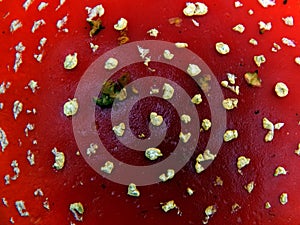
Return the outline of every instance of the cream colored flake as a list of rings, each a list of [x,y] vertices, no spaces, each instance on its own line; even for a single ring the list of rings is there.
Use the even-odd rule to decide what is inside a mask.
[[[265,205],[265,209],[270,209],[271,208],[271,204],[268,202],[266,202]]]
[[[284,125],[284,123],[279,122],[281,123],[276,123],[274,126],[274,127],[276,130],[280,130]]]
[[[284,167],[280,166],[279,166],[275,169],[274,176],[278,177],[276,176],[282,175],[286,175],[287,173],[287,172]]]
[[[264,137],[265,142],[269,142],[273,140],[274,136],[274,131],[271,130],[269,131],[268,132],[265,136],[265,139]]]
[[[2,82],[0,85],[0,94],[5,94],[6,90],[10,87],[11,83],[12,82]]]
[[[120,137],[123,136],[123,135],[125,131],[125,125],[123,122],[121,123],[120,124],[113,127],[112,129],[116,135]]]
[[[194,19],[192,19],[193,24],[197,27],[201,26],[200,25],[200,23]]]
[[[235,26],[232,28],[232,29],[237,32],[242,33],[245,31],[245,26],[243,24],[239,24]]]
[[[50,210],[50,204],[48,198],[46,198],[46,199],[43,203],[43,207],[48,210]]]
[[[238,203],[234,203],[231,208],[231,213],[235,213],[241,209],[241,207]]]
[[[74,217],[77,221],[83,221],[83,216],[82,216],[84,212],[84,208],[81,202],[74,202],[76,203],[71,203],[69,207],[69,210],[73,213]]]
[[[168,180],[172,179],[175,175],[175,171],[172,169],[168,169],[166,174],[164,173],[159,176],[159,178],[162,182],[166,182]]]
[[[157,29],[153,28],[147,31],[147,33],[152,37],[157,37],[159,32]]]
[[[159,116],[156,112],[151,112],[150,115],[150,121],[152,125],[156,126],[160,126],[163,122],[163,118],[160,114]]]
[[[14,32],[23,26],[22,22],[20,20],[16,19],[17,20],[13,20],[11,23],[10,28],[10,32],[13,33]]]
[[[214,186],[223,186],[223,180],[220,178],[222,177],[216,176],[216,178],[214,182]]]
[[[194,15],[200,15],[200,16],[204,15],[208,13],[208,8],[206,4],[200,2],[196,2],[195,4],[196,8],[194,12]]]
[[[127,97],[127,92],[126,88],[122,88],[120,91],[120,92],[117,93],[116,98],[116,99],[120,101],[124,101]]]
[[[160,93],[159,92],[159,89],[154,87],[151,87],[150,93],[151,95],[156,94]]]
[[[39,188],[34,191],[34,196],[44,196],[44,194],[42,190],[40,189],[42,188]]]
[[[22,112],[23,108],[23,103],[18,100],[16,100],[13,105],[13,109],[12,109],[14,117],[15,121],[21,112]]]
[[[16,73],[23,62],[22,57],[22,53],[18,52],[16,52],[15,57],[15,62],[13,68]]]
[[[243,4],[239,1],[235,1],[234,4],[235,8],[238,8],[243,6]]]
[[[258,45],[258,41],[256,39],[252,38],[249,40],[249,43],[255,46]]]
[[[31,30],[32,33],[36,33],[34,32],[41,26],[46,24],[46,23],[43,19],[39,19],[41,20],[34,21],[34,23]]]
[[[104,15],[105,11],[105,10],[102,5],[101,3],[100,5],[96,5],[96,6],[92,8],[90,7],[85,7],[86,11],[87,9],[88,17],[85,19],[88,21],[90,21],[97,17],[100,17]]]
[[[140,52],[140,56],[142,59],[146,59],[144,58],[149,54],[150,50],[151,49],[147,49],[140,47],[142,46],[137,46],[138,50],[139,54]]]
[[[191,100],[191,102],[197,105],[201,103],[202,101],[202,99],[201,94],[198,94],[194,95],[194,96]]]
[[[0,103],[0,110],[2,110],[4,106],[4,105],[1,101]]]
[[[114,165],[113,162],[109,161],[108,161],[106,162],[105,162],[104,166],[101,167],[101,171],[102,171],[108,174],[111,174],[113,169],[114,169]]]
[[[272,23],[270,22],[265,23],[264,21],[259,21],[258,26],[259,24],[259,28],[261,32],[268,31],[270,31],[272,28]]]
[[[69,99],[64,105],[63,107],[63,111],[66,116],[73,116],[77,113],[79,106],[77,100],[77,98],[72,98],[74,99]]]
[[[68,15],[65,16],[61,19],[57,21],[56,26],[58,29],[58,30],[62,30],[63,28],[66,24],[68,20]],[[64,30],[62,31],[68,32],[68,30]]]
[[[236,130],[227,130],[224,134],[223,138],[225,142],[228,142],[237,138],[238,138],[238,131]]]
[[[68,54],[65,58],[64,64],[64,68],[68,70],[74,69],[77,65],[78,61],[77,57],[77,53],[76,52],[72,55],[73,54]]]
[[[34,54],[33,56],[40,64],[42,62],[43,54],[44,53],[39,53],[41,54]]]
[[[296,155],[300,156],[300,142],[298,145],[298,149],[297,149],[294,151]],[[1,132],[0,133],[0,140],[1,138]],[[1,131],[1,127],[0,130]]]
[[[228,110],[233,110],[231,109],[237,108],[238,104],[238,99],[236,98],[228,98],[224,100],[223,100],[222,104],[224,108]]]
[[[188,46],[188,44],[186,43],[180,42],[176,42],[175,45],[177,48],[187,48]]]
[[[193,3],[188,2],[187,1],[186,6],[183,10],[183,14],[187,16],[193,16],[196,9],[196,5]]]
[[[89,157],[93,154],[95,154],[98,148],[98,145],[94,143],[91,143],[89,147],[87,148],[86,153]]]
[[[138,197],[140,196],[140,192],[139,191],[134,183],[130,183],[128,186],[128,189],[127,194],[134,197]]]
[[[230,84],[234,85],[235,83],[236,78],[237,78],[234,74],[228,73],[226,73],[227,77],[228,80]]]
[[[180,132],[179,136],[180,140],[184,143],[187,143],[189,140],[191,136],[191,133],[189,132],[185,134],[182,132]]]
[[[276,0],[258,0],[259,3],[265,8],[269,7],[270,6],[274,6],[276,4],[275,1]]]
[[[15,205],[18,212],[21,217],[28,217],[29,215],[29,211],[28,213],[25,206],[25,202],[23,200],[19,200],[15,202]]]
[[[279,46],[278,44],[274,42],[273,45],[273,47],[271,49],[272,52],[279,52],[277,51],[281,50],[280,44]]]
[[[38,88],[39,88],[38,85],[37,81],[31,80],[30,80],[27,86],[31,89],[32,93],[35,93]]]
[[[247,193],[251,193],[253,191],[255,184],[253,180],[252,182],[251,182],[244,186],[244,188],[249,192]]]
[[[120,18],[116,24],[114,25],[114,29],[119,31],[123,30],[127,27],[128,21],[124,18]]]
[[[193,64],[189,64],[187,70],[186,70],[189,75],[193,77],[199,74],[200,74],[201,70],[198,65]]]
[[[180,118],[182,122],[186,124],[190,122],[191,122],[191,117],[189,115],[183,114],[183,116],[182,114]]]
[[[161,203],[162,206],[161,207],[164,212],[167,212],[178,207],[176,205],[174,201],[175,200],[170,200],[170,201],[163,203]]]
[[[210,129],[211,127],[211,121],[208,119],[203,119],[202,124],[201,124],[203,129],[206,131]]]
[[[35,0],[26,0],[23,4],[23,9],[24,7],[25,11],[27,11],[29,7],[33,2]]]
[[[164,50],[164,51],[163,55],[165,59],[170,60],[172,60],[174,56],[174,54],[173,54],[168,50]]]
[[[300,56],[297,56],[297,58],[296,56],[294,60],[297,65],[300,65]]]
[[[46,2],[40,2],[40,4],[38,6],[38,11],[42,11],[44,9],[48,6],[48,3]]]
[[[2,197],[2,202],[4,206],[8,207],[8,203],[5,197]]]
[[[266,59],[264,55],[258,55],[253,57],[254,61],[258,67],[262,66],[260,65],[266,62]]]
[[[285,37],[282,38],[282,43],[290,47],[296,47],[296,45],[294,41]]]
[[[222,54],[223,55],[228,54],[230,51],[230,49],[228,45],[223,42],[217,42],[215,45],[215,47],[218,53]]]
[[[287,26],[293,26],[294,24],[294,20],[293,16],[288,16],[284,18],[282,18],[282,19]]]
[[[204,171],[205,170],[203,166],[197,161],[196,160],[195,167],[196,173],[200,173]]]
[[[254,13],[255,12],[251,9],[249,9],[248,12],[249,15],[253,15]]]
[[[30,151],[32,150],[28,150],[27,153],[27,159],[30,165],[33,166],[35,163],[35,155]]]
[[[94,53],[95,52],[98,50],[99,46],[100,45],[94,44],[91,42],[90,43],[90,47]]]
[[[167,100],[172,98],[174,93],[174,89],[170,84],[166,83],[164,83],[163,88],[163,94],[162,98]]]
[[[284,205],[288,203],[288,194],[286,193],[282,193],[280,196],[280,202],[283,206]]]
[[[151,160],[155,160],[160,157],[163,156],[163,155],[160,150],[161,149],[151,147],[151,148],[146,149],[145,154],[146,158],[147,158]]]
[[[188,195],[190,196],[194,194],[194,190],[192,190],[189,186],[186,191],[187,191]]]
[[[104,68],[107,70],[111,70],[115,69],[118,65],[118,60],[114,58],[110,57],[105,63]]]
[[[201,153],[197,156],[196,161],[197,162],[201,163],[200,162],[210,161],[215,159],[216,155],[211,153],[209,149],[206,149],[203,153],[202,155]]]
[[[289,90],[286,84],[282,82],[278,82],[275,86],[275,91],[278,97],[286,97],[288,94]]]
[[[274,126],[272,122],[265,117],[263,119],[263,128],[266,129],[270,130],[274,130]]]
[[[239,158],[238,156],[237,162],[237,166],[238,170],[240,170],[246,166],[249,165],[250,161],[251,161],[250,158],[246,158],[245,156],[240,156]]]
[[[55,157],[55,161],[53,165],[54,168],[58,170],[60,170],[64,167],[65,161],[65,156],[63,152],[61,152],[57,151],[57,149],[55,146],[52,150],[52,152]]]
[[[213,216],[217,211],[216,206],[214,205],[210,205],[212,206],[208,206],[205,210],[205,215],[209,217]]]

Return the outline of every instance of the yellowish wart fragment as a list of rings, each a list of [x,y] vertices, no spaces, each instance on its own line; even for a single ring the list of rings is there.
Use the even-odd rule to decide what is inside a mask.
[[[280,202],[283,206],[284,205],[288,203],[288,194],[286,193],[282,193],[280,196]]]
[[[78,61],[77,57],[77,53],[75,52],[72,56],[72,54],[67,55],[64,62],[64,68],[68,70],[74,69],[77,65]]]
[[[172,60],[174,56],[174,54],[173,54],[168,50],[164,50],[164,51],[163,55],[165,59],[170,60]]]
[[[286,84],[282,82],[278,82],[275,86],[275,91],[277,95],[277,96],[282,97],[286,97],[288,94],[289,90]]]
[[[242,33],[245,31],[245,26],[242,24],[238,24],[232,28],[233,30],[237,32]]]
[[[159,176],[159,179],[164,182],[166,182],[168,180],[172,179],[175,175],[175,171],[172,169],[168,169],[166,174],[164,173]]]
[[[192,190],[189,186],[186,191],[187,191],[188,195],[190,196],[194,194],[194,190]]]
[[[234,203],[231,208],[232,208],[231,211],[231,213],[235,213],[241,209],[241,207],[238,203]]]
[[[138,197],[140,196],[140,192],[139,191],[134,183],[130,183],[128,186],[128,190],[127,193],[129,196]]]
[[[156,112],[151,112],[150,115],[150,121],[152,125],[156,126],[160,126],[163,122],[163,118],[160,114],[159,116]]]
[[[245,73],[244,77],[247,83],[248,84],[254,87],[261,87],[262,80],[261,79],[258,75],[258,72],[256,71],[252,73],[250,72]]]
[[[154,28],[147,31],[147,33],[152,37],[157,37],[159,32],[157,29]]]
[[[193,64],[189,64],[187,69],[187,73],[191,76],[193,77],[199,74],[200,74],[201,70],[198,65]]]
[[[188,2],[187,1],[186,6],[183,10],[183,14],[187,16],[202,15],[203,15],[207,14],[208,10],[208,7],[203,3],[198,2],[194,3]]]
[[[297,65],[300,65],[300,56],[297,57],[296,56],[294,60]]]
[[[116,24],[114,25],[114,29],[120,31],[124,30],[127,26],[128,22],[125,18],[120,18]]]
[[[174,93],[174,89],[170,84],[166,83],[164,83],[163,88],[163,94],[162,98],[167,100],[172,98]]]
[[[14,119],[16,120],[19,114],[22,112],[23,108],[23,103],[17,100],[16,100],[13,105],[13,111]]]
[[[155,160],[160,157],[163,156],[163,155],[160,150],[161,149],[151,147],[151,148],[146,149],[145,154],[146,157],[151,160]]]
[[[180,42],[176,42],[175,45],[177,48],[187,48],[188,46],[188,44],[186,43]]]
[[[222,177],[216,176],[216,178],[214,182],[214,186],[223,186],[223,180],[220,178]]]
[[[111,70],[115,69],[118,65],[118,60],[114,58],[110,57],[105,63],[104,68],[107,70]]]
[[[238,157],[237,161],[237,165],[236,163],[239,173],[241,170],[241,169],[248,165],[249,165],[250,161],[251,161],[250,158],[246,158],[245,156],[241,156],[239,157]]]
[[[268,202],[266,202],[265,205],[265,209],[270,209],[271,208],[271,204]]]
[[[182,114],[180,118],[182,122],[186,124],[190,122],[191,122],[191,117],[189,115],[183,114],[183,116]]]
[[[189,132],[185,134],[182,132],[180,132],[179,136],[180,140],[184,143],[187,143],[189,140],[191,136],[191,133]]]
[[[120,124],[113,127],[112,129],[116,135],[120,137],[124,135],[125,129],[125,125],[123,122],[121,123]]]
[[[83,221],[83,216],[82,216],[84,212],[84,208],[81,202],[78,202],[70,204],[69,209],[73,214],[75,219],[78,221]]]
[[[105,162],[104,166],[101,167],[101,171],[102,171],[108,174],[111,174],[114,167],[114,166],[113,162],[109,161]]]
[[[161,203],[162,206],[161,207],[164,212],[167,212],[173,209],[176,209],[177,207],[174,201],[175,200],[170,200],[170,201],[163,203]]]
[[[53,153],[55,157],[55,161],[53,165],[54,168],[58,170],[61,170],[64,166],[65,160],[65,156],[63,152],[58,152],[56,147],[55,146],[52,150],[52,154]]]
[[[275,169],[274,176],[278,177],[276,176],[282,175],[286,175],[287,173],[287,172],[284,167],[280,166],[279,166]]]
[[[258,67],[262,66],[260,65],[266,62],[266,59],[264,55],[257,55],[259,56],[254,56],[253,60],[254,58],[254,61]]]
[[[288,16],[284,18],[282,18],[282,19],[284,23],[288,26],[293,26],[294,25],[294,21],[293,16]]]
[[[191,102],[197,105],[201,103],[202,101],[202,99],[201,94],[198,94],[194,95],[194,96],[191,100]]]
[[[78,108],[79,106],[76,98],[72,98],[74,99],[69,99],[64,105],[63,110],[65,115],[68,116],[72,116],[76,114],[78,110]]]
[[[226,98],[228,99],[224,99],[222,103],[223,107],[228,110],[233,110],[231,109],[237,108],[238,104],[238,99],[236,98]]]
[[[249,43],[255,46],[258,45],[258,41],[256,39],[252,38],[249,40]]]
[[[211,121],[208,119],[203,119],[202,124],[202,128],[206,131],[210,129],[211,127]]]
[[[218,53],[222,54],[223,55],[228,54],[230,51],[230,49],[228,45],[223,42],[217,42],[215,45],[215,47]]]
[[[253,191],[255,184],[253,180],[252,182],[251,182],[244,186],[244,188],[249,192],[247,193],[251,193]]]
[[[228,142],[237,138],[238,138],[238,131],[236,130],[227,130],[224,134],[223,138],[225,142]]]

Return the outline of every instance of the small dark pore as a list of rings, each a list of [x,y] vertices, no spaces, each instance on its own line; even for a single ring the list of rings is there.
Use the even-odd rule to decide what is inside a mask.
[[[283,0],[283,3],[284,5],[287,4],[288,0]]]
[[[253,113],[256,115],[260,113],[260,112],[261,111],[257,110]]]

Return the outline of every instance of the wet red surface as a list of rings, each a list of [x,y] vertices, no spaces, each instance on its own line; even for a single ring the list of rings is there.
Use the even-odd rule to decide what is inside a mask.
[[[37,12],[38,1],[34,1],[26,13],[20,2],[3,0],[0,4],[1,21],[0,48],[0,82],[9,80],[12,84],[5,94],[0,95],[0,102],[4,102],[4,107],[0,112],[1,121],[0,126],[6,133],[9,143],[4,152],[0,152],[0,176],[13,175],[11,164],[12,160],[17,160],[21,171],[18,179],[5,186],[3,178],[0,184],[0,197],[6,197],[9,207],[0,204],[0,224],[9,224],[9,220],[12,216],[16,224],[68,224],[72,221],[77,224],[103,224],[107,225],[120,224],[201,224],[205,216],[204,211],[207,206],[216,205],[217,211],[208,224],[299,224],[300,196],[299,190],[300,178],[298,168],[300,157],[293,153],[300,141],[300,133],[299,74],[300,67],[293,60],[299,53],[299,45],[294,48],[281,44],[281,37],[287,37],[299,43],[300,0],[289,0],[286,5],[281,1],[276,1],[276,6],[265,9],[257,2],[243,2],[244,6],[240,8],[235,8],[233,2],[218,1],[206,2],[210,11],[203,17],[192,17],[200,23],[200,27],[195,27],[190,19],[183,15],[184,1],[171,2],[167,1],[152,2],[142,1],[133,2],[101,1],[106,11],[102,18],[105,29],[93,38],[89,38],[89,24],[85,21],[86,15],[85,7],[100,4],[96,1],[68,1],[56,12],[57,2],[51,1],[45,10]],[[207,170],[200,174],[195,174],[194,165],[197,152],[182,170],[171,180],[167,182],[138,188],[141,193],[140,198],[128,197],[126,186],[110,182],[91,169],[81,156],[75,155],[78,149],[73,135],[71,118],[64,117],[62,107],[66,100],[74,96],[77,84],[84,72],[94,60],[105,52],[117,46],[118,33],[112,27],[121,16],[129,20],[128,33],[131,41],[151,39],[146,32],[155,26],[160,32],[156,39],[173,42],[187,42],[190,49],[201,57],[209,66],[219,81],[225,80],[227,72],[236,74],[240,91],[238,108],[227,113],[227,129],[238,129],[239,139],[223,144],[216,159]],[[285,126],[275,133],[274,141],[267,143],[263,142],[266,132],[262,127],[262,117],[267,117],[273,122],[284,122]],[[181,79],[184,74],[158,66],[159,73],[178,81],[191,92],[196,91],[191,79]],[[50,150],[55,147],[66,154],[66,165],[60,172],[52,168],[54,157]],[[244,73],[257,70],[263,81],[261,88],[249,87],[243,79]],[[17,73],[13,73],[14,56],[15,52],[14,47],[21,41],[26,47],[23,56],[23,63]],[[68,206],[74,202],[81,202],[85,209],[83,222],[76,222]],[[74,70],[67,71],[62,67],[66,55],[77,51],[79,63]],[[45,54],[42,63],[38,63],[33,57],[41,37],[49,39],[44,48]],[[281,99],[276,96],[274,87],[277,81],[284,81],[291,91],[288,96]],[[177,215],[176,209],[165,214],[159,204],[172,199],[179,207],[183,215]],[[243,169],[243,176],[237,172],[236,161],[241,154],[251,158],[251,164]],[[231,49],[228,55],[220,56],[213,47],[218,40],[228,43]],[[24,109],[15,122],[11,107],[16,99],[24,103]],[[24,200],[29,217],[20,217],[14,205],[16,200]],[[68,14],[69,19],[65,27],[69,29],[69,33],[57,32],[56,21]],[[260,20],[272,23],[272,30],[259,35],[258,24]],[[258,69],[253,60],[253,55],[265,54],[267,62]],[[40,87],[35,94],[24,88],[31,79],[37,80]],[[22,21],[23,27],[11,34],[9,28],[11,21],[18,18]],[[33,22],[42,18],[47,22],[32,35],[31,30]],[[284,166],[289,173],[285,176],[273,177],[276,166]],[[184,20],[179,28],[167,22],[170,17],[180,17]],[[295,24],[292,28],[285,25],[281,18],[290,15],[294,17]],[[232,31],[232,27],[239,23],[245,24],[246,29],[243,35]],[[30,166],[26,158],[28,148],[35,154],[35,166]],[[279,203],[279,196],[284,192],[288,193],[289,202],[284,206]],[[24,131],[27,123],[35,123],[35,129],[26,137]],[[117,155],[126,161],[136,161],[136,155],[123,156],[120,148]],[[244,188],[245,184],[255,181],[255,188],[250,195]],[[283,48],[276,53],[270,52],[274,41]],[[89,45],[91,41],[100,46],[96,53],[92,53]],[[41,197],[34,197],[33,192],[40,187],[45,194]],[[217,175],[223,179],[223,186],[213,186]],[[114,139],[107,123],[105,131],[111,135],[105,138],[107,142]],[[224,97],[234,97],[237,95],[223,88]],[[31,114],[27,115],[25,111],[34,107],[38,110],[36,115]],[[248,42],[252,37],[258,40],[259,46],[252,46]],[[236,202],[242,208],[233,214],[231,208]],[[51,210],[43,209],[43,203],[48,198]],[[195,190],[194,195],[188,196],[186,192],[187,186]],[[107,119],[109,110],[105,110],[97,116]],[[264,204],[268,201],[273,205],[270,209],[265,209]],[[174,128],[170,134],[177,135],[178,130]],[[254,15],[247,14],[249,9],[254,9]],[[177,118],[169,112],[169,117]],[[139,160],[148,162],[140,156]],[[36,139],[37,145],[31,143]],[[147,110],[151,110],[150,103]]]

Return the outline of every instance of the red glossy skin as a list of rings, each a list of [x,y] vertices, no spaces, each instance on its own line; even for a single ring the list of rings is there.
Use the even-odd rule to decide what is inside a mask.
[[[0,206],[0,224],[9,224],[9,218],[13,217],[16,224],[70,224],[70,220],[78,224],[103,224],[107,225],[120,224],[202,224],[205,208],[210,205],[217,205],[217,213],[209,220],[209,224],[300,224],[298,213],[300,209],[300,195],[298,187],[300,180],[298,166],[300,158],[293,153],[300,141],[299,124],[300,119],[299,88],[299,66],[294,63],[294,57],[299,55],[299,46],[292,48],[283,45],[280,41],[282,37],[289,37],[299,43],[300,0],[290,0],[285,4],[278,0],[275,7],[264,9],[256,1],[244,2],[243,8],[235,8],[232,2],[220,1],[206,2],[209,8],[209,13],[202,17],[195,17],[200,23],[200,28],[195,27],[190,19],[181,14],[186,1],[161,1],[157,2],[139,1],[134,2],[102,1],[106,12],[102,18],[105,29],[93,38],[89,37],[89,26],[86,22],[85,6],[94,6],[100,3],[94,0],[73,2],[68,1],[56,12],[57,2],[51,1],[45,11],[37,12],[38,1],[34,2],[26,13],[18,1],[4,1],[0,3],[1,21],[0,45],[1,49],[0,59],[1,81],[11,81],[12,85],[5,95],[0,95],[0,99],[4,104],[4,109],[0,111],[1,121],[0,126],[6,131],[10,144],[4,153],[0,152],[0,176],[12,174],[11,161],[17,159],[21,172],[20,177],[9,185],[0,184],[0,197],[5,197],[10,207]],[[129,36],[131,41],[151,39],[145,32],[155,26],[161,32],[156,39],[174,42],[188,42],[189,48],[200,56],[210,67],[220,82],[226,79],[226,71],[237,75],[237,84],[240,85],[239,108],[227,113],[228,129],[238,129],[240,138],[229,143],[224,143],[215,161],[204,173],[196,174],[193,167],[196,154],[186,166],[169,182],[139,188],[142,195],[138,198],[127,196],[127,187],[113,183],[103,178],[90,168],[81,156],[76,155],[77,148],[72,132],[71,119],[63,116],[62,107],[67,99],[73,97],[77,83],[84,72],[95,59],[105,52],[117,46],[118,33],[112,27],[121,16],[129,21]],[[263,142],[266,131],[262,128],[262,117],[266,117],[275,122],[284,122],[285,126],[275,133],[275,139],[270,143]],[[15,52],[13,48],[21,40],[26,47],[23,57],[24,62],[17,73],[12,72]],[[12,115],[12,105],[15,99],[22,100],[25,109],[37,108],[37,115],[27,115],[23,111],[15,122]],[[54,160],[51,150],[54,146],[66,154],[66,165],[60,172],[52,168]],[[248,87],[243,78],[244,73],[257,70],[263,81],[261,88]],[[84,222],[76,222],[69,208],[70,203],[81,201],[85,209]],[[63,62],[66,55],[74,51],[78,53],[79,63],[73,71],[66,71],[63,67]],[[38,42],[42,36],[47,37],[43,62],[38,64],[33,58],[33,53],[37,52]],[[164,214],[159,204],[172,199],[181,208],[182,216],[176,215],[176,210]],[[291,91],[286,98],[280,99],[275,95],[274,86],[279,81],[284,81]],[[236,160],[241,154],[251,158],[251,164],[243,170],[243,176],[237,172]],[[14,207],[14,201],[23,199],[31,217],[21,218]],[[229,44],[231,51],[227,56],[220,56],[213,47],[217,41],[223,41]],[[70,18],[66,26],[70,33],[57,32],[56,21],[68,13]],[[34,94],[23,88],[31,78],[38,81],[40,89]],[[272,30],[259,35],[257,23],[261,20],[272,23]],[[13,34],[9,32],[10,22],[16,18],[22,20],[24,26]],[[259,68],[253,63],[253,55],[264,54],[268,61]],[[46,25],[37,30],[35,34],[29,32],[34,21],[42,18],[46,21]],[[37,164],[31,167],[26,160],[26,153],[29,148],[34,152]],[[272,176],[278,165],[286,167],[289,175],[277,177]],[[294,28],[284,25],[281,18],[292,14],[295,21]],[[183,21],[180,27],[171,26],[167,20],[172,17],[181,17]],[[244,34],[235,33],[231,28],[239,23],[245,24],[246,30]],[[37,126],[26,138],[23,130],[29,121]],[[289,201],[284,207],[280,204],[279,197],[282,192],[288,192]],[[248,194],[243,186],[254,179],[256,185],[252,193]],[[283,47],[277,54],[270,51],[274,41]],[[90,41],[100,46],[96,53],[92,53],[88,45]],[[215,176],[220,176],[224,182],[223,186],[214,186]],[[231,213],[231,207],[236,202],[242,207],[237,213]],[[252,36],[260,42],[258,46],[252,46],[247,42]],[[34,197],[33,192],[40,187],[45,195],[41,197]],[[49,211],[43,208],[42,203],[47,197],[51,205]],[[224,97],[234,97],[233,92],[223,89]],[[193,196],[187,196],[186,187],[191,187],[195,192]],[[272,204],[272,209],[265,209],[264,204],[268,201]],[[189,79],[182,83],[186,86],[192,85]],[[254,9],[254,15],[248,15],[248,9]],[[34,138],[38,141],[38,145],[31,145]],[[169,71],[164,68],[160,73],[165,74]],[[2,18],[9,10],[10,16]],[[18,139],[23,142],[19,147]]]

